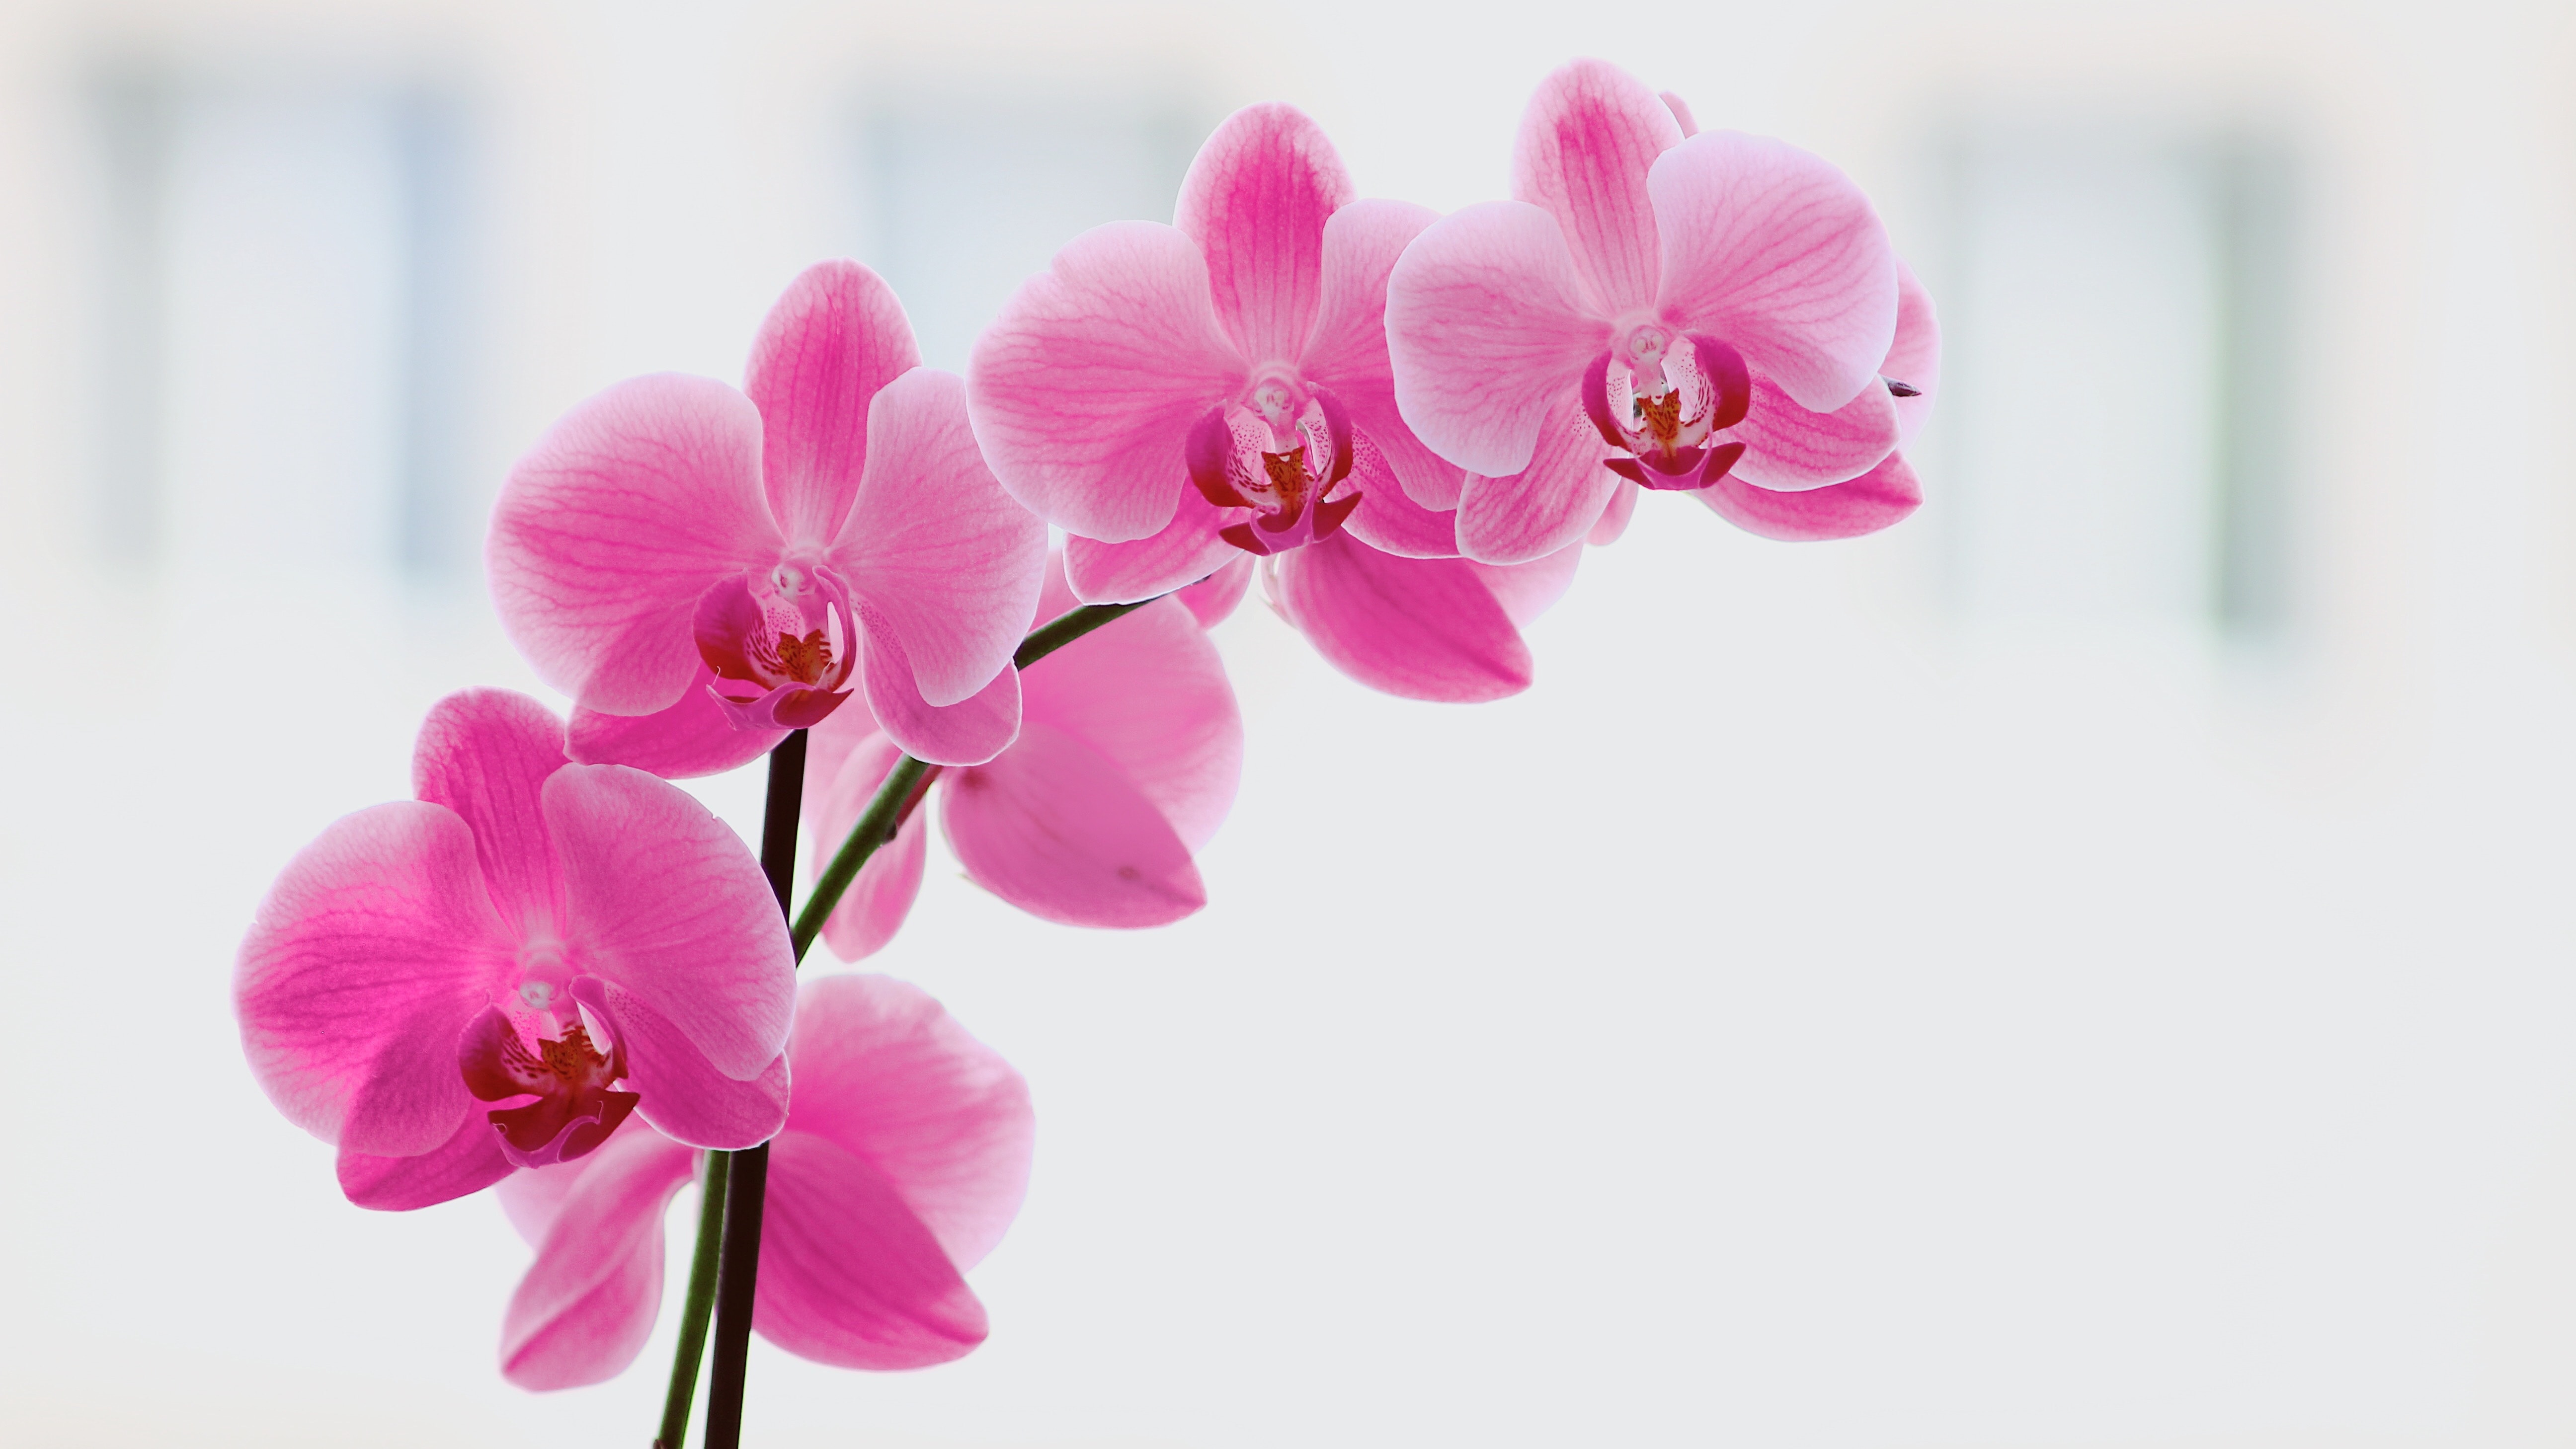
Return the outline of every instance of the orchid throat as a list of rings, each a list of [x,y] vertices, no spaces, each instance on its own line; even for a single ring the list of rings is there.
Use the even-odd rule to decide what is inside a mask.
[[[1605,459],[1607,468],[1648,489],[1688,491],[1709,487],[1725,477],[1746,449],[1741,441],[1715,441],[1714,435],[1744,420],[1751,402],[1750,372],[1731,346],[1648,322],[1629,327],[1613,347],[1596,358],[1583,376],[1584,409],[1606,442],[1622,455]]]
[[[1236,401],[1213,408],[1194,425],[1187,439],[1186,456],[1191,479],[1207,502],[1221,509],[1251,508],[1255,517],[1220,528],[1221,538],[1258,557],[1278,554],[1331,535],[1340,528],[1361,500],[1357,490],[1330,496],[1350,475],[1353,459],[1352,429],[1347,413],[1333,395],[1278,373],[1259,377]]]

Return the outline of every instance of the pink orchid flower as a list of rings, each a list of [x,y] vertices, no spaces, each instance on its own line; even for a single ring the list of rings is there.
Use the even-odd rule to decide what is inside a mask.
[[[674,778],[732,768],[773,747],[788,730],[817,724],[860,687],[874,716],[915,755],[946,764],[989,760],[1016,732],[1019,698],[1009,661],[1038,586],[1045,529],[995,483],[971,437],[959,378],[920,367],[912,333],[888,287],[856,262],[825,262],[800,275],[772,310],[754,346],[745,393],[708,379],[666,374],[622,382],[573,409],[512,471],[496,506],[486,559],[503,625],[542,678],[576,699],[572,752],[581,761],[616,759]]]
[[[794,965],[781,913],[757,863],[735,833],[684,792],[634,769],[568,763],[563,724],[533,700],[507,691],[467,690],[439,702],[424,722],[413,759],[416,800],[379,805],[340,819],[292,861],[266,897],[238,955],[234,995],[246,1052],[263,1089],[289,1119],[339,1148],[338,1176],[349,1199],[369,1208],[412,1209],[472,1192],[522,1168],[578,1159],[596,1150],[632,1112],[678,1140],[723,1150],[753,1146],[778,1130],[788,1102],[784,1047],[794,1001]]]
[[[1885,369],[1914,365],[1900,328],[1900,271],[1878,218],[1853,182],[1821,159],[1779,141],[1731,132],[1695,133],[1686,113],[1610,64],[1578,60],[1546,80],[1526,111],[1515,154],[1514,200],[1469,207],[1424,229],[1390,271],[1386,322],[1399,410],[1427,445],[1468,471],[1457,504],[1459,547],[1466,556],[1506,564],[1542,557],[1588,535],[1614,538],[1637,488],[1698,492],[1720,514],[1777,537],[1834,537],[1884,526],[1909,511],[1913,477],[1900,465],[1879,473],[1900,439],[1899,400],[1922,391],[1914,379]]]
[[[894,937],[917,894],[924,870],[927,826],[918,805],[933,788],[941,797],[941,826],[970,878],[1007,902],[1051,922],[1094,927],[1139,928],[1167,924],[1197,911],[1207,899],[1192,856],[1214,836],[1237,790],[1243,753],[1242,725],[1225,671],[1184,598],[1155,601],[1049,655],[1023,674],[1024,722],[1020,738],[987,765],[941,770],[912,802],[895,837],[875,852],[825,926],[824,941],[846,961],[872,954]],[[805,811],[820,843],[812,867],[817,874],[899,759],[898,746],[846,711],[811,735]],[[1074,604],[1060,568],[1051,567],[1036,617],[1051,618]]]
[[[1531,672],[1515,615],[1484,574],[1460,562],[1452,515],[1463,475],[1418,441],[1396,409],[1383,324],[1386,273],[1435,214],[1404,203],[1355,199],[1344,165],[1314,121],[1275,103],[1237,112],[1204,145],[1184,182],[1174,225],[1118,222],[1079,236],[1014,296],[974,348],[966,388],[978,438],[1004,488],[1069,534],[1065,559],[1073,596],[1090,603],[1143,600],[1260,558],[1284,613],[1336,665],[1378,689],[1432,700],[1481,701],[1525,689]]]
[[[834,1366],[867,1369],[918,1368],[959,1358],[987,1336],[985,1311],[961,1277],[1000,1242],[1026,1194],[1035,1127],[1024,1080],[917,988],[882,976],[834,976],[804,983],[788,1054],[794,1066],[794,1103],[771,1151],[752,1326],[786,1352]],[[501,1184],[501,1203],[538,1255],[508,1305],[501,1356],[505,1377],[528,1390],[579,1387],[616,1377],[642,1350],[658,1313],[664,1264],[663,1221],[669,1200],[693,1175],[696,1153],[653,1130],[632,1124],[584,1161],[518,1175]]]

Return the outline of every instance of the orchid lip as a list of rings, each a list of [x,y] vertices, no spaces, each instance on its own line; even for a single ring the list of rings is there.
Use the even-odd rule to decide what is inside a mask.
[[[533,1040],[500,1007],[489,1007],[470,1024],[459,1039],[459,1068],[471,1095],[497,1105],[487,1113],[504,1155],[517,1167],[545,1166],[582,1157],[602,1143],[637,1105],[641,1094],[612,1087],[626,1072],[623,1048],[586,1004],[575,1003],[570,1025],[559,1025],[552,1010],[534,1020],[556,1033]],[[514,999],[534,1006],[529,987],[544,987],[547,1008],[571,998],[542,983],[525,983]]]
[[[735,727],[747,729],[799,728],[821,721],[848,693],[856,655],[855,616],[848,588],[829,567],[787,558],[764,571],[748,572],[713,584],[698,600],[692,627],[701,657],[716,677],[709,687]]]
[[[1193,484],[1211,505],[1226,510],[1250,510],[1253,516],[1218,528],[1220,538],[1256,556],[1273,556],[1337,532],[1359,501],[1357,491],[1334,495],[1353,467],[1353,433],[1346,408],[1328,391],[1299,382],[1291,374],[1261,374],[1236,401],[1211,408],[1192,428],[1185,443],[1185,457]]]
[[[1692,491],[1710,486],[1725,476],[1744,451],[1744,444],[1714,436],[1742,421],[1751,406],[1750,374],[1734,347],[1692,334],[1675,334],[1653,323],[1630,327],[1615,348],[1599,355],[1583,374],[1582,402],[1603,440],[1621,454],[1605,460],[1605,466],[1623,478],[1657,490]]]

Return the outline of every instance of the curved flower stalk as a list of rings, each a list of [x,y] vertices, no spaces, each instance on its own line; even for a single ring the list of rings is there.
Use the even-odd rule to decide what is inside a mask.
[[[1515,152],[1513,200],[1470,207],[1426,227],[1390,272],[1386,322],[1400,413],[1427,445],[1468,471],[1457,505],[1459,547],[1466,556],[1503,564],[1539,558],[1584,537],[1615,538],[1637,487],[1698,493],[1712,509],[1756,531],[1784,537],[1839,537],[1894,523],[1915,504],[1912,473],[1888,462],[1901,438],[1900,400],[1922,395],[1916,352],[1930,345],[1928,304],[1911,347],[1900,335],[1899,267],[1869,202],[1846,176],[1816,157],[1775,140],[1731,132],[1695,133],[1686,111],[1605,62],[1579,60],[1550,76],[1528,106]]]
[[[945,1362],[969,1352],[986,1337],[985,1311],[961,1277],[998,1244],[1026,1195],[1034,1125],[1025,1082],[919,989],[883,976],[837,976],[805,983],[788,1052],[796,1087],[784,1130],[771,1142],[753,1329],[792,1354],[845,1368],[904,1369]],[[648,1339],[661,1302],[664,1209],[693,1172],[695,1152],[639,1123],[629,1125],[586,1160],[512,1177],[500,1190],[511,1220],[538,1252],[506,1313],[501,1356],[504,1376],[525,1389],[555,1389],[599,1383],[625,1370]]]
[[[1017,732],[1019,697],[1009,659],[1037,590],[1045,529],[994,482],[970,433],[960,379],[922,367],[907,323],[885,283],[855,262],[825,262],[801,274],[771,311],[754,346],[745,393],[708,379],[666,374],[624,381],[573,409],[513,470],[497,502],[486,554],[496,603],[509,633],[543,679],[576,699],[570,746],[576,759],[628,763],[671,778],[710,773],[745,763],[863,690],[872,715],[921,759],[960,764],[990,760]]]
[[[919,785],[910,807],[938,793],[942,828],[970,877],[1002,899],[1043,919],[1081,926],[1136,928],[1167,924],[1203,907],[1206,895],[1192,856],[1213,837],[1236,795],[1243,753],[1241,718],[1220,658],[1183,600],[1165,598],[1058,650],[1023,673],[1024,722],[1019,739],[987,765],[942,770]],[[869,860],[824,926],[823,939],[844,960],[857,960],[883,947],[899,929],[920,887],[927,845],[926,812],[908,808],[898,831]],[[847,835],[900,758],[898,747],[854,711],[841,712],[811,733],[806,812],[822,842]],[[1035,618],[1043,623],[1076,605],[1059,566],[1051,566]],[[830,851],[817,851],[813,873],[821,874]]]
[[[678,1141],[721,1150],[752,1146],[776,1132],[787,1110],[786,1045],[795,989],[788,934],[761,870],[734,832],[682,791],[635,769],[567,762],[563,724],[534,700],[502,690],[469,690],[440,701],[423,724],[413,761],[416,800],[379,805],[338,820],[289,864],[265,899],[239,952],[234,993],[245,1049],[261,1086],[290,1120],[339,1147],[338,1178],[351,1201],[370,1208],[412,1209],[473,1192],[519,1169],[575,1160],[599,1150],[631,1113]]]
[[[1489,577],[1460,562],[1453,509],[1464,475],[1423,446],[1396,410],[1383,323],[1387,270],[1435,214],[1404,203],[1352,199],[1350,178],[1323,132],[1299,110],[1271,103],[1237,112],[1204,145],[1185,180],[1174,223],[1118,222],[1079,236],[1013,297],[976,345],[967,373],[968,402],[985,455],[1004,488],[1069,535],[1065,559],[1073,597],[1097,603],[1145,600],[1228,570],[1238,591],[1253,558],[1270,574],[1284,615],[1342,670],[1384,691],[1445,702],[1492,699],[1528,687],[1530,656]]]

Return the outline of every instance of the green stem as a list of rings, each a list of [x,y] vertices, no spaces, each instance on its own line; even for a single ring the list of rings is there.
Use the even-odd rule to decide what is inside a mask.
[[[704,1173],[699,1200],[699,1221],[682,1313],[680,1336],[668,1390],[660,1434],[654,1442],[654,1449],[682,1449],[706,1343],[709,1316],[714,1300],[718,1252],[722,1237],[723,1211],[731,1158],[727,1152],[703,1152]]]

